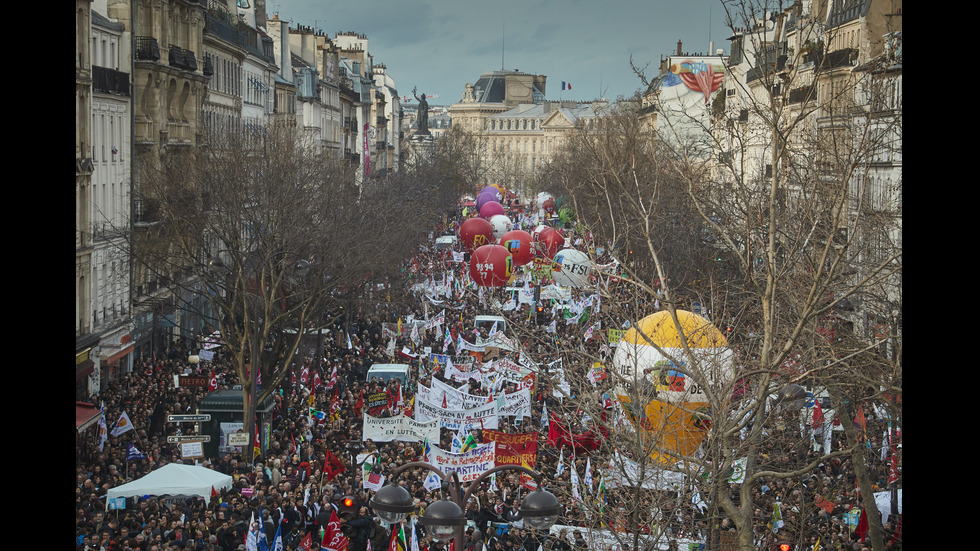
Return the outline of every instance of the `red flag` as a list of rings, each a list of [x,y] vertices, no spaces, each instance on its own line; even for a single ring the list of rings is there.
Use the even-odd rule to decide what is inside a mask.
[[[568,432],[554,414],[550,414],[547,443],[549,446],[553,446],[560,449],[563,445],[567,444],[571,445],[572,443],[568,436]]]
[[[321,550],[336,551],[342,551],[347,549],[349,545],[349,541],[347,537],[343,535],[340,529],[340,522],[335,510],[332,510],[330,519],[324,532],[324,536],[321,545]]]
[[[854,423],[861,427],[861,433],[862,439],[866,434],[866,421],[865,416],[863,410],[863,406],[859,406],[857,416]]]
[[[860,518],[857,526],[855,532],[859,537],[859,541],[863,541],[866,537],[869,530],[869,523],[866,512],[862,507]]]
[[[357,417],[360,417],[363,407],[364,402],[363,401],[363,396],[364,392],[362,388],[360,391],[359,397],[355,405],[355,412]]]
[[[818,399],[815,399],[814,402],[812,425],[813,428],[818,428],[824,421],[824,415]]]
[[[407,551],[407,547],[404,532],[402,527],[399,523],[399,525],[391,527],[392,531],[392,537],[389,546],[388,551]]]
[[[253,455],[258,456],[261,452],[261,445],[259,429],[259,424],[257,418],[256,418],[254,423],[255,427],[254,435],[253,450]]]
[[[210,381],[209,379],[209,386],[208,388],[209,392],[213,392],[217,390],[218,387],[217,380],[214,369],[212,366]]]
[[[298,549],[302,551],[310,551],[313,544],[312,539],[312,532],[309,532],[302,540],[299,544]]]
[[[324,467],[326,470],[327,480],[331,481],[339,474],[345,471],[345,465],[329,450],[327,450],[325,456],[325,463]]]

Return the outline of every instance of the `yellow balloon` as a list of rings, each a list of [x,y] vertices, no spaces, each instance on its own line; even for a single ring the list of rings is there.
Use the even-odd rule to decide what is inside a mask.
[[[637,430],[649,437],[656,448],[650,456],[664,464],[677,461],[676,455],[693,455],[711,427],[701,413],[706,413],[708,408],[707,396],[702,385],[723,383],[733,376],[732,352],[724,335],[706,319],[690,312],[677,310],[677,324],[666,310],[643,318],[626,332],[621,339],[612,363],[615,393]],[[698,377],[691,377],[691,367],[697,370]],[[685,340],[693,358],[684,351]]]

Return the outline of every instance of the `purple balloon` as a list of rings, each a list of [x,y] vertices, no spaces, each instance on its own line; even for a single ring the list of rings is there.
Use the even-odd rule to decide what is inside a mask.
[[[479,195],[476,201],[476,207],[479,212],[485,204],[492,201],[495,202],[499,202],[499,195],[495,188],[490,188],[494,193],[488,193],[484,192]]]
[[[480,211],[480,216],[488,220],[492,217],[496,215],[501,215],[505,214],[504,208],[497,201],[491,201],[484,204]]]
[[[498,202],[502,201],[503,197],[499,189],[495,187],[491,186],[487,186],[481,190],[480,195],[487,193],[492,193],[496,198],[495,200]]]

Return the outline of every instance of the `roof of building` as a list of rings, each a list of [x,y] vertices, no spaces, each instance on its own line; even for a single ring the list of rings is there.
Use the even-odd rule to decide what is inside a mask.
[[[528,74],[515,71],[492,71],[482,73],[479,79],[473,84],[474,89],[475,101],[479,103],[504,103],[506,97],[505,84],[506,75],[511,74]],[[545,100],[544,94],[535,86],[533,90],[533,94],[535,102],[541,101]]]
[[[121,33],[125,31],[125,25],[122,23],[110,21],[110,20],[93,9],[91,12],[92,24],[105,28],[114,30]]]

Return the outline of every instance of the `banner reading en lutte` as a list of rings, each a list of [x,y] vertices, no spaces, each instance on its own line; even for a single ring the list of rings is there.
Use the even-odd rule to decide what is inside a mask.
[[[496,401],[477,408],[463,410],[445,409],[440,404],[436,404],[426,401],[420,396],[416,396],[415,411],[416,421],[427,422],[433,419],[439,420],[441,427],[456,431],[461,427],[465,430],[487,428],[494,429],[498,428],[498,406]]]

